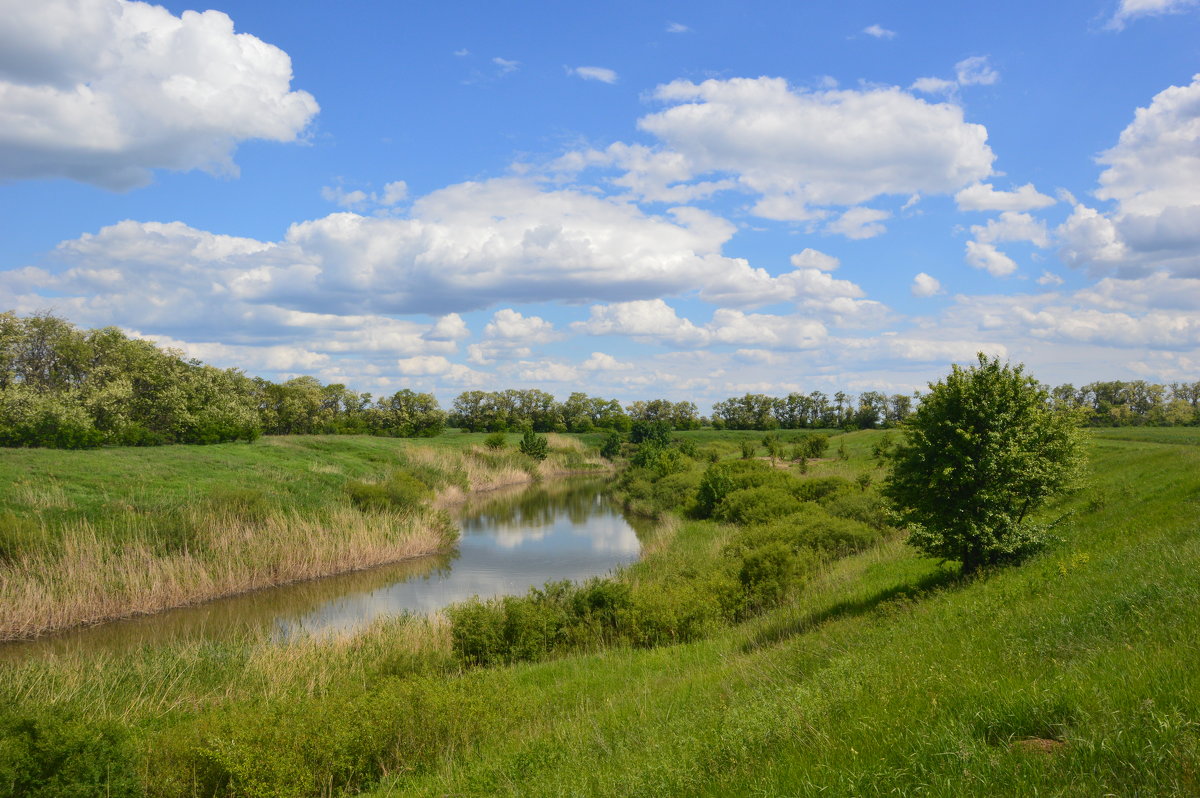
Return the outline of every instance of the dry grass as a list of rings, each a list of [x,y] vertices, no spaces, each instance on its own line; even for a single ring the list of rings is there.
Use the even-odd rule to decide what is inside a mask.
[[[143,529],[132,528],[118,538],[128,541],[115,547],[109,535],[101,536],[89,521],[79,521],[64,529],[58,553],[38,548],[0,566],[0,640],[26,638],[69,627],[133,615],[150,613],[247,591],[379,565],[444,549],[453,537],[445,517],[427,510],[408,514],[366,513],[345,506],[332,508],[319,519],[281,511],[256,521],[225,514],[206,514],[197,508],[188,512],[192,546],[165,553]],[[139,526],[139,517],[130,515],[128,524]]]

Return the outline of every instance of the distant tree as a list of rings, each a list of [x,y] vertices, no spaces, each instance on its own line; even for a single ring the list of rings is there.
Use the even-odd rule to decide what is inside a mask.
[[[964,369],[956,364],[945,380],[932,385],[913,415],[902,426],[906,439],[891,452],[892,470],[883,491],[910,529],[909,543],[930,555],[961,562],[963,573],[1030,551],[1042,542],[1039,530],[1030,523],[1029,515],[1069,482],[1079,463],[1078,427],[1072,414],[1054,409],[1044,388],[1024,371],[979,354],[977,364]]]

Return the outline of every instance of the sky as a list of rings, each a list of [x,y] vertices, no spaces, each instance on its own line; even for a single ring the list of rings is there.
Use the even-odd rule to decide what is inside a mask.
[[[306,373],[380,396],[404,388],[434,392],[446,405],[462,390],[519,387],[620,398],[691,400],[701,406],[747,392],[918,390],[981,351],[1021,363],[1048,385],[1108,379],[1200,381],[1200,0],[1061,0],[1057,2],[608,2],[420,2],[215,0],[217,7],[104,0],[0,0],[0,310],[55,313],[85,328],[113,325],[210,363],[278,380]]]

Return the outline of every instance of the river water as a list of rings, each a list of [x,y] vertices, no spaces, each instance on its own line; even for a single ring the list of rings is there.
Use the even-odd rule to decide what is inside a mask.
[[[521,594],[550,580],[584,580],[637,560],[646,522],[624,516],[618,506],[604,494],[604,481],[578,478],[475,499],[454,513],[462,535],[454,551],[362,571],[268,589],[144,617],[122,620],[19,643],[0,645],[0,660],[79,651],[116,651],[180,640],[220,640],[265,634],[280,641],[303,635],[326,635],[353,632],[378,618],[407,612],[428,613],[471,597]]]

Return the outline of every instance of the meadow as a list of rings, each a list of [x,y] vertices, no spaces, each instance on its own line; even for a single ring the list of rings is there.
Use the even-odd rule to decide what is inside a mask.
[[[97,657],[64,655],[0,665],[0,794],[219,795],[873,795],[1193,795],[1200,792],[1200,641],[1200,429],[1092,431],[1089,435],[1087,473],[1076,488],[1044,510],[1057,540],[1029,560],[962,580],[954,566],[918,556],[896,531],[862,524],[884,470],[874,454],[887,433],[866,431],[833,436],[826,457],[799,466],[766,461],[760,433],[677,432],[680,453],[626,469],[614,488],[632,507],[664,518],[639,563],[612,578],[628,596],[583,612],[531,596],[475,607],[521,632],[520,620],[551,618],[562,635],[514,637],[555,644],[505,651],[504,664],[472,664],[453,614],[392,619],[344,639],[166,644]],[[712,459],[762,483],[739,490],[771,492],[782,514],[815,483],[836,486],[802,511],[822,524],[766,582],[742,579],[753,552],[777,551],[774,519],[745,517],[737,500],[717,502],[714,517],[696,518],[700,486]],[[628,633],[655,618],[663,631],[690,614],[687,634],[640,639]],[[742,465],[742,443],[758,444],[761,467]],[[462,447],[445,435],[428,443],[450,450]],[[795,484],[761,474],[778,470]]]

